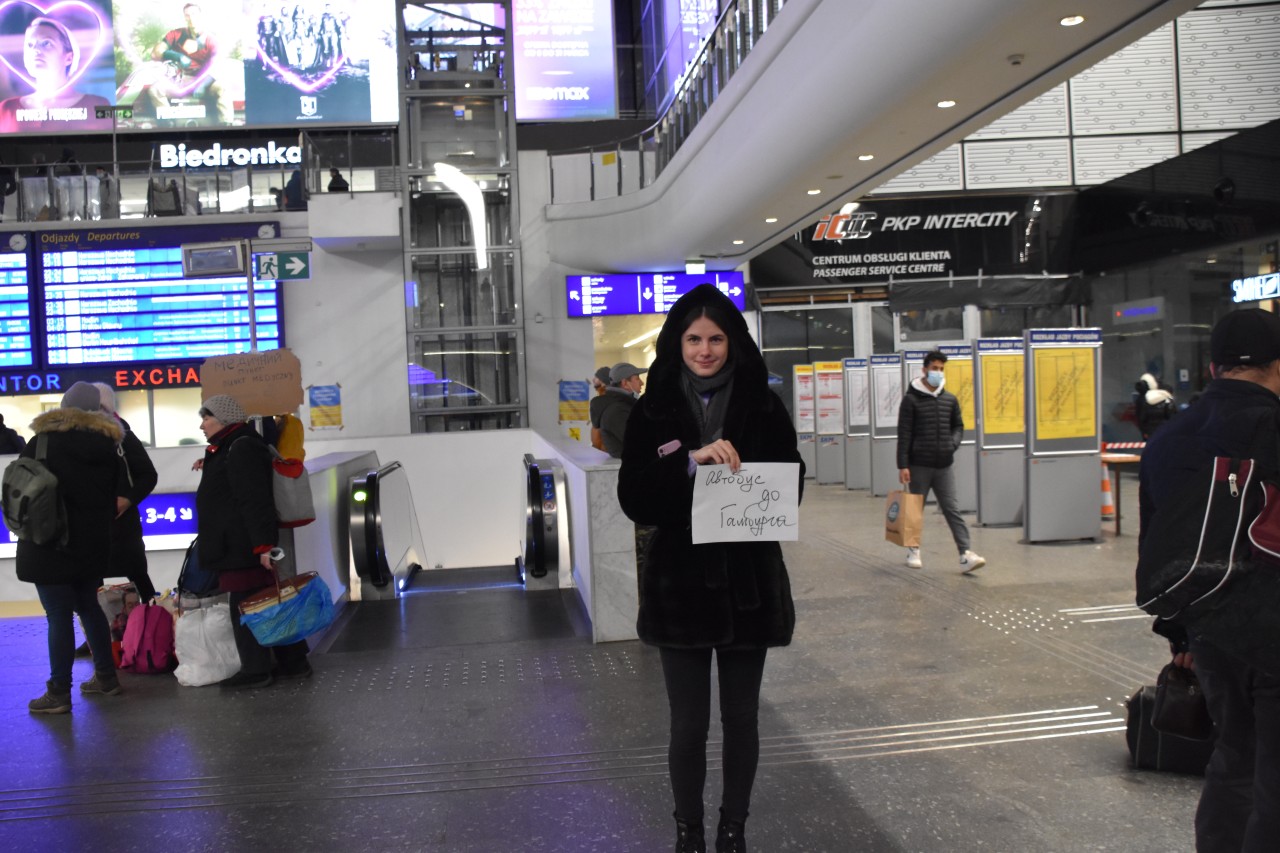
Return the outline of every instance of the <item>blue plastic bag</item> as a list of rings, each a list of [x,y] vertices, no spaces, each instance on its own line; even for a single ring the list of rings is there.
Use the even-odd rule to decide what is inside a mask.
[[[280,583],[280,597],[273,587],[241,603],[241,622],[248,627],[262,646],[280,646],[297,642],[325,628],[333,621],[335,613],[331,594],[326,584],[316,573],[310,572]]]

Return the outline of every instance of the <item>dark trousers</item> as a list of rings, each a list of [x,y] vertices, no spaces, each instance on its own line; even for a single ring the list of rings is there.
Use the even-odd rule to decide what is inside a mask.
[[[75,647],[74,616],[79,614],[92,654],[95,671],[112,674],[115,670],[109,624],[97,600],[98,585],[95,579],[73,583],[55,584],[36,584],[37,594],[46,613],[50,667],[50,687],[60,691],[69,691],[72,683],[72,668]]]
[[[970,536],[968,528],[958,508],[957,489],[953,466],[938,468],[910,465],[909,493],[924,495],[927,501],[928,493],[932,490],[948,524],[958,551],[961,556],[970,548]]]
[[[1218,733],[1195,818],[1196,848],[1199,853],[1258,853],[1275,850],[1280,834],[1280,678],[1261,672],[1215,646],[1193,641],[1194,668],[1201,684]]]
[[[711,696],[710,673],[712,649],[686,649],[660,648],[671,716],[668,760],[676,815],[681,820],[697,822],[703,818],[703,795],[707,763],[706,750],[710,718]],[[717,666],[723,741],[722,763],[723,783],[722,809],[727,818],[740,821],[746,820],[759,757],[758,711],[760,687],[766,655],[766,649],[729,651],[715,650]]]
[[[260,644],[249,628],[241,623],[239,604],[262,590],[249,590],[229,593],[229,600],[232,622],[233,633],[240,659],[242,672],[258,675],[270,673],[273,668],[273,651],[275,661],[284,670],[297,670],[304,665],[309,649],[305,640],[283,646],[265,647]]]

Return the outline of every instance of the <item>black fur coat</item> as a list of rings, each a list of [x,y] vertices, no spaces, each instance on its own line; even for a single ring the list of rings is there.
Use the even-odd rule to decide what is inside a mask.
[[[688,471],[689,452],[701,446],[697,421],[679,383],[683,364],[680,338],[690,316],[697,316],[706,303],[719,301],[728,306],[726,329],[735,374],[723,432],[745,462],[798,462],[802,487],[804,472],[791,419],[779,398],[768,388],[765,364],[736,307],[713,287],[704,284],[680,300],[669,315],[657,343],[657,357],[650,370],[647,391],[635,405],[626,429],[618,493],[625,514],[639,524],[656,526],[640,576],[638,636],[651,645],[685,648],[762,648],[789,644],[796,618],[787,571],[777,542],[692,544],[690,522],[694,483]],[[656,450],[676,439],[681,449],[660,458]]]

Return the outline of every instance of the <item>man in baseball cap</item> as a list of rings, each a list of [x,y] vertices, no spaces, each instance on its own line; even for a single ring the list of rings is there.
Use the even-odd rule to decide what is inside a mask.
[[[601,415],[601,431],[605,451],[615,458],[621,457],[626,424],[636,400],[643,389],[643,381],[640,377],[648,370],[625,362],[614,365],[610,372],[612,383],[605,395],[613,400]]]
[[[1280,780],[1273,754],[1276,701],[1280,688],[1280,574],[1258,560],[1258,550],[1253,551],[1253,564],[1233,572],[1219,564],[1218,585],[1202,607],[1187,606],[1174,617],[1156,620],[1153,629],[1169,640],[1175,666],[1194,667],[1218,736],[1194,820],[1197,850],[1263,850],[1275,843],[1274,828],[1280,825]],[[1209,341],[1214,377],[1196,402],[1155,431],[1142,454],[1139,495],[1141,515],[1137,601],[1150,603],[1166,593],[1185,573],[1177,562],[1200,562],[1198,536],[1220,517],[1191,520],[1189,493],[1202,493],[1219,458],[1256,459],[1253,479],[1276,478],[1280,415],[1280,316],[1255,308],[1229,312],[1215,325]],[[1170,530],[1191,527],[1194,535],[1172,552]],[[1233,509],[1220,525],[1239,524]],[[1206,564],[1212,584],[1213,563]]]

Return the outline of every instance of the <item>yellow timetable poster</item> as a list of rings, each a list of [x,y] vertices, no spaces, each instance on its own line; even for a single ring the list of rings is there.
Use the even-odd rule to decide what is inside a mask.
[[[976,424],[974,402],[973,363],[969,358],[962,359],[952,359],[947,362],[945,370],[945,388],[957,397],[965,430],[973,430]]]
[[[1025,416],[1024,357],[1021,353],[984,356],[981,361],[984,422],[983,433],[987,435],[1021,434],[1025,432]]]
[[[1057,347],[1034,349],[1036,433],[1037,441],[1092,437],[1096,435],[1097,416],[1094,365],[1095,349],[1091,347]]]

